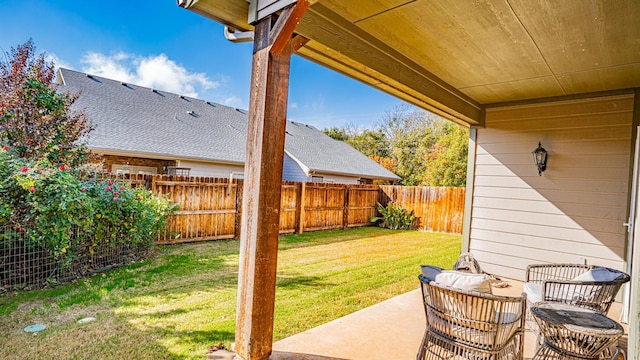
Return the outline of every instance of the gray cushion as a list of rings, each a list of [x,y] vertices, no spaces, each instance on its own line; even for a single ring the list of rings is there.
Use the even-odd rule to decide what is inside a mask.
[[[623,273],[616,271],[611,271],[610,269],[602,267],[598,267],[591,269],[573,279],[573,281],[581,281],[594,282],[592,281],[601,282],[608,282],[613,281],[623,276]]]
[[[430,281],[434,281],[435,277],[443,271],[442,269],[436,266],[426,265],[421,265],[422,270],[422,274],[430,283]]]

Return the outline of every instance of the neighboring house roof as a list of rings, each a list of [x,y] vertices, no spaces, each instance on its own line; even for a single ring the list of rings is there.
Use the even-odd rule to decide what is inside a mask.
[[[71,109],[85,111],[95,128],[88,136],[87,145],[92,151],[119,153],[149,157],[192,160],[237,164],[244,164],[246,148],[247,111],[193,98],[104,78],[66,69],[59,69],[57,83],[59,92],[81,93]],[[322,173],[346,175],[377,179],[396,180],[400,178],[342,141],[332,139],[314,127],[296,122],[288,121],[284,151],[309,174]]]

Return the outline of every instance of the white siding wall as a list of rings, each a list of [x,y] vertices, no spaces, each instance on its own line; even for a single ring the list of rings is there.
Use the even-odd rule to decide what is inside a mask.
[[[298,163],[291,158],[285,153],[283,167],[283,180],[291,181],[306,182],[311,181],[311,176],[308,176]],[[314,173],[313,176],[322,176],[325,183],[326,182],[332,182],[338,184],[358,184],[359,177],[353,177],[319,173]]]
[[[283,180],[292,181],[304,182],[308,181],[308,177],[304,171],[297,162],[291,159],[286,153],[284,157],[283,170]]]
[[[241,165],[218,164],[202,162],[180,160],[177,162],[179,167],[186,167],[191,168],[190,172],[190,176],[207,177],[212,177],[229,178],[231,172],[242,173],[244,169]]]
[[[313,175],[319,176],[323,176],[324,182],[329,182],[333,181],[333,183],[340,184],[358,184],[358,182],[359,178],[344,176],[343,176],[328,174],[317,173]]]
[[[470,237],[470,251],[474,253],[486,271],[517,279],[523,279],[526,266],[533,263],[576,263],[580,261],[622,269],[625,254],[626,230],[623,224],[626,220],[631,150],[633,95],[622,95],[542,104],[493,108],[486,111],[486,128],[478,129],[476,145],[476,161]],[[539,140],[548,152],[547,170],[539,177],[531,153],[537,146]]]
[[[176,166],[190,168],[190,176],[211,177],[229,178],[231,172],[242,173],[244,169],[243,166],[230,165],[191,161],[179,160]],[[296,162],[292,160],[289,156],[285,155],[283,173],[283,180],[305,182],[310,180]],[[314,175],[323,176],[325,181],[330,180],[338,184],[357,184],[360,178],[319,173]]]

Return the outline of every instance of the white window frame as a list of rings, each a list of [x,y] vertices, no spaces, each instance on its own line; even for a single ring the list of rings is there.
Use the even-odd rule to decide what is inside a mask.
[[[130,174],[157,174],[157,167],[143,166],[135,166],[123,164],[112,164],[111,169],[112,173],[117,175]]]

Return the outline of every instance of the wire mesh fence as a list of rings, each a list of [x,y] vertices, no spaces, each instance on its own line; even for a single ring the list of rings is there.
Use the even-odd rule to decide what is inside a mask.
[[[28,228],[14,227],[2,227],[0,231],[0,292],[12,289],[31,289],[69,281],[130,263],[147,255],[154,239],[144,243],[132,244],[126,239],[126,235],[115,240],[111,239],[96,241],[90,232],[79,229],[74,229],[69,246],[64,253],[55,254],[43,244],[35,238],[33,230]]]

